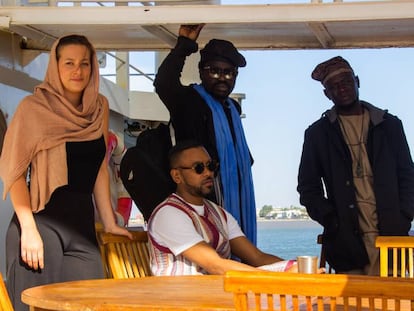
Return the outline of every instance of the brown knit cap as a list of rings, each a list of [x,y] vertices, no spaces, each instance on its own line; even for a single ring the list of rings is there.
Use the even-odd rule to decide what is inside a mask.
[[[348,62],[340,56],[335,57],[330,59],[316,66],[311,75],[313,79],[319,81],[324,84],[331,78],[341,73],[347,72],[354,73],[352,68]]]

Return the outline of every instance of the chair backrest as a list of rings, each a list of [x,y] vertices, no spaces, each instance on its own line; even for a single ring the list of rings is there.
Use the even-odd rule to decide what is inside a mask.
[[[0,272],[0,311],[13,311],[13,307],[9,296],[6,288],[2,274]]]
[[[103,246],[100,240],[100,234],[104,232],[104,228],[102,223],[98,222],[96,222],[95,225],[95,229],[99,247],[101,256],[102,264],[103,262],[104,273],[106,278],[111,278],[111,274],[110,276],[108,265],[107,258],[104,245]]]
[[[272,272],[230,271],[225,274],[224,285],[225,291],[233,292],[236,310],[240,311],[255,310],[276,310],[280,311],[291,310],[315,310],[320,311],[347,310],[349,306],[354,310],[361,310],[361,306],[366,310],[414,310],[414,281],[406,279],[386,278],[371,276],[332,274],[304,274],[280,272]]]
[[[414,236],[378,236],[376,240],[376,247],[380,249],[380,275],[382,276],[405,277],[414,278],[414,258],[413,254],[414,244]]]
[[[106,275],[109,278],[114,278],[118,279],[123,278],[134,278],[147,276],[151,275],[150,266],[148,244],[148,237],[146,231],[131,231],[133,238],[132,240],[127,237],[112,234],[101,231],[97,231],[98,242],[100,246],[102,255],[103,263]]]
[[[333,271],[332,267],[328,264],[326,258],[325,247],[323,243],[323,235],[321,234],[320,233],[317,237],[317,244],[321,245],[321,249],[319,259],[319,268],[325,268],[326,273],[332,273]]]

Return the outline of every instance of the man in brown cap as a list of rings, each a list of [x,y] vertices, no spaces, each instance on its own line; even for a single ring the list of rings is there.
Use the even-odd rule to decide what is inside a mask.
[[[375,240],[378,235],[408,235],[414,215],[414,167],[401,121],[395,116],[366,102],[359,99],[359,80],[348,62],[338,55],[318,65],[312,73],[312,78],[322,83],[326,97],[335,105],[306,130],[298,178],[298,189],[301,204],[305,206],[311,218],[318,222],[324,227],[323,238],[327,261],[337,273],[379,275],[379,253],[375,246]]]
[[[237,102],[229,97],[234,88],[239,68],[246,66],[245,58],[238,51],[230,41],[215,39],[210,40],[200,52],[199,72],[201,84],[182,85],[180,79],[186,57],[198,51],[198,45],[196,41],[204,25],[199,25],[182,25],[179,30],[179,36],[176,45],[167,56],[159,68],[154,84],[157,93],[169,111],[177,142],[185,140],[196,140],[204,146],[213,159],[220,163],[220,170],[215,182],[214,193],[209,198],[222,206],[234,216],[250,241],[256,244],[256,211],[251,170],[252,160],[246,141],[240,118],[241,108]]]

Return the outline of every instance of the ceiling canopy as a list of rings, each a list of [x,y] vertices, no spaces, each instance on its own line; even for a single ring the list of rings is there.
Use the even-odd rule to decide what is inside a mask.
[[[379,1],[256,5],[224,5],[201,2],[182,1],[177,4],[163,1],[134,5],[116,2],[116,6],[48,6],[0,7],[0,29],[13,32],[25,38],[26,48],[48,50],[55,38],[70,33],[81,33],[87,36],[98,50],[153,51],[169,49],[174,45],[180,24],[206,23],[198,41],[202,47],[212,37],[230,40],[240,49],[322,49],[355,48],[408,47],[414,46],[414,1],[402,0],[398,1]]]

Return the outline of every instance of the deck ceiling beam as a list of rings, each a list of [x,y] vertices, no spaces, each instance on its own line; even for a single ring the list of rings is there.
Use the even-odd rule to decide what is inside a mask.
[[[256,23],[318,22],[352,21],[406,19],[412,19],[414,11],[414,1],[402,0],[398,1],[358,2],[334,3],[284,4],[254,5],[181,5],[143,6],[93,7],[78,6],[68,7],[0,7],[0,16],[11,16],[11,24],[64,24],[107,25],[120,24],[139,25],[197,23],[223,23],[227,24]],[[74,13],[79,14],[73,19]]]
[[[310,29],[314,34],[321,44],[322,47],[326,49],[327,48],[331,47],[335,41],[331,34],[329,32],[324,24],[319,22],[309,22],[308,25]]]
[[[27,37],[35,42],[34,49],[40,33],[49,38],[55,38],[68,33],[82,33],[89,37],[99,50],[169,50],[174,43],[180,24],[207,23],[206,27],[201,34],[199,40],[201,46],[214,37],[230,40],[240,49],[303,49],[350,48],[404,46],[414,46],[414,0],[381,1],[290,4],[248,5],[187,5],[131,6],[103,7],[0,7],[0,19],[2,27],[9,21],[8,30]]]

